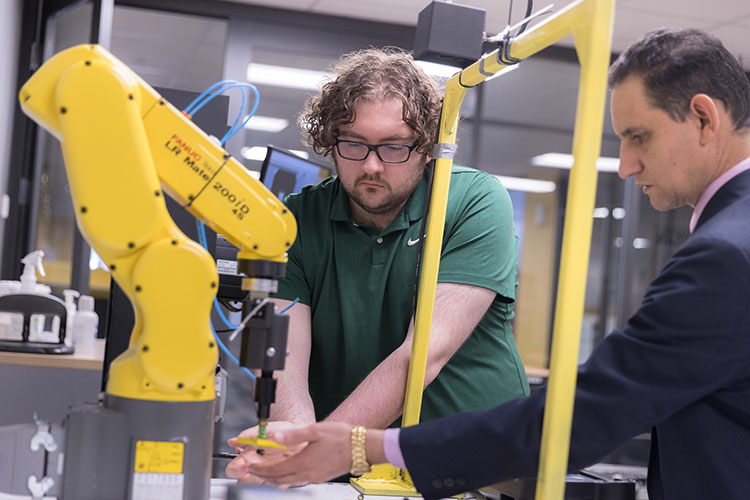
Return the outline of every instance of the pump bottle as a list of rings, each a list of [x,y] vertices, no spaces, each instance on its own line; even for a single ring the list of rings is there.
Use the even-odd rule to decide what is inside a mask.
[[[75,316],[77,312],[76,302],[74,301],[81,295],[77,290],[67,289],[62,291],[63,293],[67,316],[66,323],[66,330],[65,345],[73,345],[73,333],[74,329],[73,322]]]
[[[97,315],[94,311],[94,298],[87,295],[81,295],[78,301],[78,310],[75,314],[73,320],[73,332],[74,346],[77,352],[92,355],[95,350],[95,341],[97,334],[99,320]]]

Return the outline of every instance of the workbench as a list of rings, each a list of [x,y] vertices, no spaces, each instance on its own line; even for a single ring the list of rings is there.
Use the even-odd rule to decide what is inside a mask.
[[[78,352],[68,355],[34,354],[0,351],[0,426],[32,422],[35,412],[41,420],[57,423],[61,423],[71,404],[87,401],[96,401],[101,388],[101,373],[105,341],[97,338],[94,352],[86,353]]]

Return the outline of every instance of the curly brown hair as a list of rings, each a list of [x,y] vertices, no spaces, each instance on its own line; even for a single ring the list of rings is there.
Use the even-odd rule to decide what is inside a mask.
[[[442,100],[442,94],[437,83],[415,64],[409,52],[393,47],[365,49],[344,55],[333,68],[336,78],[324,84],[319,95],[309,98],[298,121],[298,126],[305,137],[305,141],[317,154],[330,156],[334,148],[340,125],[351,123],[355,120],[356,105],[361,101],[376,101],[388,98],[398,98],[403,104],[403,119],[417,134],[417,150],[421,155],[429,152],[434,141]]]

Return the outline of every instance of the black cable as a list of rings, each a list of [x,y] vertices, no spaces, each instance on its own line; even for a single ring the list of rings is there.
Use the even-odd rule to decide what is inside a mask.
[[[416,318],[416,311],[418,299],[418,293],[421,274],[421,270],[423,246],[426,234],[426,227],[429,210],[429,206],[432,195],[432,191],[436,160],[433,158],[428,164],[427,169],[428,181],[426,190],[422,221],[419,236],[419,244],[417,250],[416,270],[415,274],[412,312],[412,317]]]
[[[533,0],[527,0],[527,9],[524,18],[529,18],[532,12],[533,8]],[[531,20],[530,18],[529,20],[525,22],[514,36],[515,37],[516,37],[523,33],[527,27]]]
[[[509,9],[508,20],[507,25],[510,26],[511,26],[512,16],[512,12],[513,0],[510,0]]]
[[[429,211],[429,207],[432,196],[432,189],[436,162],[436,158],[433,157],[427,166],[428,183],[426,189],[422,220],[419,236],[419,244],[417,250],[417,257],[415,269],[415,275],[413,291],[412,317],[416,319],[416,310],[418,298],[418,292],[421,275],[421,269],[423,245],[426,234],[426,227]],[[435,140],[434,145],[439,144],[440,131],[441,127],[443,106],[441,108],[436,130]]]

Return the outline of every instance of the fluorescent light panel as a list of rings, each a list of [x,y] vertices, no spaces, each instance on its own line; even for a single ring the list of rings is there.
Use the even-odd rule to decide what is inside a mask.
[[[426,61],[416,60],[415,64],[424,70],[428,74],[440,78],[450,78],[461,70],[461,68],[453,66]],[[485,79],[485,82],[516,69],[519,65],[516,64],[503,68],[493,75]]]
[[[415,64],[419,67],[426,73],[433,76],[441,78],[449,78],[460,71],[461,71],[461,68],[453,66],[420,60],[416,60]]]
[[[549,193],[554,192],[556,188],[556,184],[551,181],[546,181],[533,179],[513,177],[494,175],[503,185],[508,190],[512,190],[537,193]]]
[[[574,159],[571,154],[553,153],[547,153],[531,158],[531,165],[543,167],[565,169],[571,169]],[[617,172],[619,167],[619,158],[605,157],[599,157],[596,162],[596,169],[601,172]]]
[[[289,123],[289,120],[280,118],[270,117],[258,115],[253,115],[245,126],[246,129],[276,133],[280,132],[288,127]]]
[[[255,161],[262,161],[266,158],[267,148],[265,147],[257,146],[249,147],[246,146],[241,149],[241,154],[245,159]],[[305,159],[309,159],[309,154],[307,151],[297,150],[290,150],[292,153]]]
[[[333,79],[333,74],[324,72],[290,67],[252,63],[248,65],[247,74],[247,80],[252,83],[272,86],[316,91],[320,89],[327,79]]]

